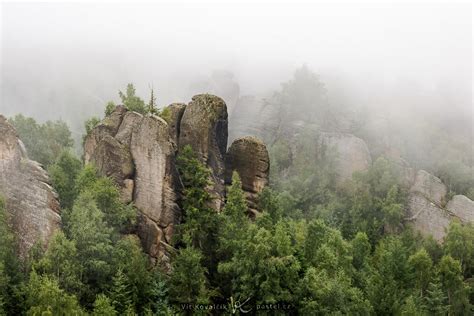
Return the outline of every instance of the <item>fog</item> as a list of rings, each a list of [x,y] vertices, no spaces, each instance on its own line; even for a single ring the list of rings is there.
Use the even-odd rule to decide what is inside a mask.
[[[1,8],[1,96],[0,113],[8,116],[20,113],[42,120],[62,118],[69,123],[76,134],[81,132],[82,121],[91,116],[101,114],[107,100],[119,101],[117,91],[131,81],[136,85],[138,94],[147,100],[150,87],[154,87],[160,107],[173,102],[188,102],[193,93],[201,93],[198,82],[208,80],[215,70],[225,70],[232,73],[242,95],[268,95],[291,77],[295,69],[305,64],[319,75],[327,87],[329,97],[348,106],[365,106],[369,108],[390,109],[412,116],[445,113],[455,125],[472,126],[472,8],[470,4],[408,4],[371,4],[357,3],[347,4],[297,3],[288,1],[279,3],[263,2],[224,3],[216,2],[169,2],[157,4],[68,3],[32,4],[2,3]]]

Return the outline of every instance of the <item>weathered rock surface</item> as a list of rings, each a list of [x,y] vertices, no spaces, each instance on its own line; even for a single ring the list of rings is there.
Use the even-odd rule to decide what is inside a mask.
[[[215,96],[206,94],[195,96],[188,105],[176,103],[169,106],[164,115],[165,119],[151,115],[144,116],[119,107],[99,124],[86,138],[84,147],[86,163],[94,163],[101,174],[113,178],[121,188],[121,200],[127,203],[133,202],[139,211],[136,233],[140,237],[144,249],[152,259],[157,260],[166,267],[169,263],[168,253],[175,227],[181,220],[181,211],[178,204],[180,188],[179,176],[175,165],[178,149],[190,145],[203,163],[212,170],[210,192],[215,202],[212,206],[219,212],[225,197],[225,176],[235,170],[240,174],[251,211],[256,212],[256,196],[268,184],[269,166],[268,153],[263,142],[251,137],[245,137],[234,142],[227,156],[228,167],[232,169],[226,173],[226,152],[228,131],[227,108],[223,100]]]
[[[437,241],[441,242],[446,235],[446,231],[452,219],[456,218],[465,223],[470,222],[474,222],[474,202],[462,195],[455,195],[446,205],[446,200],[447,188],[440,179],[429,173],[423,170],[417,172],[414,183],[410,190],[409,200],[407,213],[409,217],[407,220],[413,227],[423,235],[432,235]]]
[[[443,184],[441,180],[433,175],[423,170],[419,170],[416,175],[414,183],[410,190],[412,192],[416,192],[422,195],[437,205],[442,207],[446,203],[445,199],[447,192],[447,187]]]
[[[177,198],[174,190],[176,178],[174,162],[175,149],[169,139],[168,126],[164,120],[155,116],[149,116],[143,118],[139,125],[136,125],[133,131],[130,149],[136,169],[134,193],[134,203],[141,212],[160,226],[165,227],[172,223],[177,222],[178,218],[176,217],[179,209],[176,203]]]
[[[176,147],[171,139],[168,124],[162,119],[156,116],[144,116],[135,112],[128,111],[119,105],[112,114],[108,116],[86,137],[84,149],[85,163],[93,163],[101,174],[112,178],[121,189],[121,200],[126,203],[134,202],[139,212],[137,227],[137,233],[141,240],[145,251],[155,260],[168,261],[166,249],[166,245],[171,239],[172,227],[179,222],[180,210],[177,204],[177,196],[175,188],[177,179],[176,169],[174,163]]]
[[[38,163],[28,159],[26,152],[14,129],[2,115],[0,115],[0,195],[5,199],[7,212],[9,213],[14,232],[18,239],[20,257],[24,257],[33,244],[39,240],[46,244],[55,231],[59,227],[61,222],[59,205],[57,195],[50,185],[47,173]]]
[[[190,145],[201,161],[211,169],[212,175],[210,193],[214,200],[213,207],[218,211],[220,210],[223,202],[224,192],[224,178],[225,164],[224,159],[227,147],[228,127],[228,118],[226,104],[221,98],[208,94],[202,94],[193,97],[191,102],[186,107],[180,125],[179,148]]]
[[[451,218],[449,213],[419,193],[413,193],[409,195],[408,208],[408,214],[409,218],[407,220],[410,226],[411,224],[415,230],[419,231],[422,235],[427,236],[432,235],[434,239],[440,242],[442,241],[445,235],[445,230],[449,225]]]
[[[178,143],[180,132],[180,125],[186,106],[185,104],[181,103],[173,103],[167,107],[167,111],[169,111],[169,114],[166,120],[168,124],[170,136],[176,145],[178,145]]]
[[[324,146],[329,149],[334,149],[336,154],[335,165],[337,176],[337,182],[341,183],[352,178],[353,172],[364,171],[368,169],[372,162],[368,148],[365,142],[361,139],[351,134],[341,133],[321,133],[321,141]]]
[[[447,210],[460,219],[465,222],[470,222],[474,223],[474,201],[470,200],[470,199],[463,195],[456,195],[447,203],[446,208]]]
[[[242,182],[242,189],[244,190],[251,215],[255,216],[257,212],[257,202],[258,194],[268,185],[269,179],[269,172],[270,162],[268,152],[264,143],[260,140],[254,137],[249,136],[241,138],[235,140],[229,148],[226,157],[226,184],[231,184],[233,170],[238,173]]]

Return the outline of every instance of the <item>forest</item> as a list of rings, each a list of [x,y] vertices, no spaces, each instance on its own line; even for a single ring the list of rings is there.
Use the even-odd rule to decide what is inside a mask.
[[[368,315],[441,316],[474,315],[474,114],[472,70],[472,4],[467,2],[361,2],[240,0],[236,1],[59,1],[48,2],[0,2],[0,316],[294,315]]]
[[[69,128],[62,120],[42,123],[20,114],[10,118],[31,159],[38,161],[47,169],[61,205],[62,228],[54,234],[46,250],[40,242],[32,247],[25,259],[20,260],[15,252],[16,239],[10,227],[4,203],[0,204],[1,247],[0,252],[0,315],[136,315],[225,314],[377,315],[468,315],[474,312],[474,225],[452,220],[441,243],[421,234],[403,222],[409,192],[403,184],[398,166],[381,154],[366,171],[357,172],[342,185],[337,185],[333,151],[317,147],[305,133],[298,138],[302,149],[288,161],[289,144],[282,137],[269,146],[271,166],[270,185],[258,195],[259,215],[254,219],[248,218],[246,201],[239,174],[234,172],[222,211],[218,213],[208,205],[212,198],[207,189],[211,170],[200,161],[191,147],[187,146],[178,152],[177,167],[182,186],[180,206],[185,214],[173,238],[170,270],[151,263],[133,231],[138,218],[136,207],[121,202],[119,189],[112,179],[101,175],[93,164],[85,164],[76,152]],[[303,107],[305,94],[297,87],[322,84],[315,74],[303,66],[273,99],[293,114],[299,113],[291,103],[295,99]],[[148,115],[169,116],[168,110],[157,109],[152,91],[149,103],[137,96],[133,85],[129,84],[120,101],[127,109]],[[451,185],[449,195],[466,194],[472,198],[473,179],[456,177],[456,169],[438,168],[438,175]],[[86,135],[100,122],[101,118],[93,118],[85,122]],[[325,104],[320,101],[319,120],[329,122],[330,118],[323,118]],[[116,105],[109,101],[103,115],[110,115]],[[321,152],[314,161],[314,151]]]

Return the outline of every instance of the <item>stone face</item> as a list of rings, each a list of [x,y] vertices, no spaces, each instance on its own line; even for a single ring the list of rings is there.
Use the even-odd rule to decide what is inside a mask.
[[[232,172],[237,170],[242,182],[242,188],[245,192],[250,211],[253,215],[257,210],[257,201],[258,195],[269,182],[269,172],[270,162],[268,152],[264,143],[257,138],[248,136],[241,138],[235,140],[229,148],[226,157],[226,173],[225,180],[226,184],[232,184]]]
[[[84,157],[85,163],[89,163],[92,159],[90,155],[95,151],[99,141],[107,135],[114,137],[116,134],[122,122],[124,116],[127,110],[122,106],[117,106],[115,110],[108,116],[97,125],[86,138],[84,144]]]
[[[336,159],[335,167],[337,174],[337,181],[341,183],[352,178],[354,172],[367,170],[372,163],[370,154],[366,143],[361,139],[351,134],[341,133],[321,133],[321,142],[326,148],[335,150]]]
[[[131,178],[134,172],[134,167],[131,155],[126,145],[121,144],[117,139],[109,135],[106,135],[98,141],[95,150],[88,156],[90,157],[88,163],[93,163],[102,174],[113,179],[119,184],[124,179]]]
[[[14,232],[19,242],[19,251],[20,257],[24,257],[33,244],[39,240],[46,244],[55,231],[59,227],[61,222],[59,205],[56,193],[50,185],[48,175],[41,165],[28,159],[26,152],[14,129],[4,117],[0,115],[0,195],[5,199],[7,212],[9,213]]]
[[[125,203],[133,202],[138,210],[137,233],[145,250],[154,261],[160,258],[168,262],[165,244],[171,240],[172,227],[180,221],[180,210],[177,204],[177,194],[175,188],[177,177],[175,162],[176,147],[170,136],[169,126],[162,118],[152,115],[144,116],[138,113],[126,110],[120,106],[92,130],[85,140],[85,163],[94,163],[101,175],[111,177],[121,189],[120,199]]]
[[[412,192],[416,192],[421,194],[431,201],[439,206],[443,206],[447,192],[447,187],[443,184],[441,180],[433,175],[423,170],[419,170],[416,175],[414,183],[410,190]]]
[[[470,200],[470,199],[463,195],[456,195],[446,204],[446,209],[464,222],[470,222],[474,223],[474,201]]]
[[[214,208],[219,211],[223,202],[224,190],[224,174],[225,166],[224,159],[227,147],[228,127],[228,118],[226,105],[222,99],[216,96],[205,94],[201,94],[193,97],[191,102],[187,105],[182,118],[180,127],[179,148],[190,145],[201,161],[211,169],[212,173],[212,179],[210,179],[213,184],[210,189],[210,193],[214,200]]]
[[[170,105],[169,105],[165,111],[169,111],[169,115],[168,113],[166,120],[167,121],[170,135],[171,138],[176,145],[178,145],[178,143],[180,132],[180,128],[181,120],[183,116],[186,106],[185,104],[181,103],[174,103]]]
[[[408,205],[408,214],[409,218],[407,220],[410,226],[411,225],[424,236],[432,235],[434,239],[440,242],[442,241],[446,233],[446,229],[449,225],[451,218],[448,212],[444,210],[417,192],[410,195]]]
[[[145,215],[163,227],[165,227],[177,220],[175,217],[179,210],[178,206],[175,202],[177,198],[174,189],[174,176],[175,171],[174,162],[174,149],[168,135],[168,127],[165,121],[160,118],[153,116],[143,118],[139,125],[136,125],[133,131],[130,149],[136,169],[134,195],[134,202],[138,209]]]
[[[463,222],[474,221],[474,202],[465,197],[460,195],[454,196],[452,200],[447,203],[446,207],[444,207],[447,192],[447,188],[440,179],[429,173],[423,170],[419,170],[416,174],[414,182],[410,189],[407,213],[408,216],[407,221],[418,231],[423,235],[432,235],[437,241],[442,242],[451,219],[458,218]]]

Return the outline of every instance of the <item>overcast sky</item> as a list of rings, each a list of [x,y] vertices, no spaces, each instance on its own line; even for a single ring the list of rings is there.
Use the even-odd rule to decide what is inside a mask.
[[[430,89],[441,83],[458,87],[469,99],[472,86],[472,6],[466,3],[374,4],[334,4],[286,2],[247,2],[241,3],[189,1],[148,4],[81,3],[21,4],[3,3],[1,7],[1,97],[0,112],[10,113],[21,111],[36,115],[40,112],[49,112],[47,117],[56,115],[47,111],[48,102],[67,102],[64,95],[78,95],[98,104],[117,97],[116,91],[127,82],[134,82],[144,95],[151,83],[158,91],[162,105],[183,98],[179,85],[185,86],[200,76],[208,76],[214,69],[227,69],[234,72],[244,94],[255,93],[277,88],[280,82],[287,80],[295,68],[305,63],[317,72],[338,74],[360,84],[374,82],[380,85],[390,85],[401,80],[410,80],[425,88]]]

